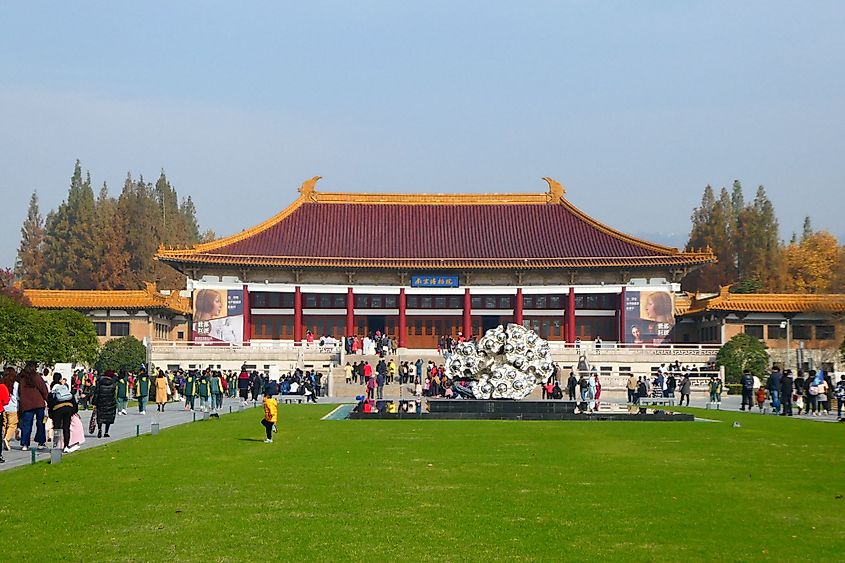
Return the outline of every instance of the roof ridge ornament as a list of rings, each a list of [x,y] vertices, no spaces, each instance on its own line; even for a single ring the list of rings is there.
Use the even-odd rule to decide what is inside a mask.
[[[308,198],[315,203],[317,200],[315,187],[317,182],[323,177],[320,176],[315,176],[310,179],[303,182],[298,190],[302,197]]]
[[[565,187],[557,181],[549,177],[543,177],[542,179],[546,181],[549,187],[549,190],[547,194],[547,203],[560,203],[563,201],[563,197],[566,192]]]

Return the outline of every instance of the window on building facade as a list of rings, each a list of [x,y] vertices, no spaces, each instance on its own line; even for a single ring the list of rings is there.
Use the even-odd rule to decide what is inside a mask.
[[[95,332],[97,336],[103,336],[103,337],[107,335],[107,329],[106,322],[93,322]]]
[[[454,309],[463,309],[463,301],[461,297],[457,296],[450,296],[448,299],[449,304],[449,308]]]
[[[755,325],[745,324],[744,327],[744,332],[749,335],[762,340],[765,337],[763,336],[764,332],[763,325]]]
[[[767,333],[767,338],[772,340],[777,339],[786,339],[786,329],[782,328],[778,325],[767,325],[766,329]]]
[[[257,292],[259,293],[254,293],[250,295],[251,299],[251,307],[260,308],[266,307],[267,299],[266,295],[262,292]]]
[[[817,340],[831,340],[835,338],[835,327],[832,325],[817,325],[816,328],[816,336],[815,334]]]
[[[385,295],[384,298],[384,308],[391,309],[398,309],[398,295]],[[407,308],[407,302],[406,305]]]
[[[314,294],[305,294],[303,297],[303,308],[317,308],[317,300],[318,296]]]
[[[797,340],[808,340],[812,339],[812,325],[800,325],[792,324],[791,327],[792,335],[792,339]]]
[[[615,340],[616,336],[616,320],[611,317],[582,317],[576,319],[576,336],[582,340],[593,340],[596,336],[600,336],[604,340]]]
[[[409,295],[406,299],[406,307],[409,308],[414,309],[419,308],[419,297],[415,295]]]
[[[332,295],[328,294],[323,294],[319,296],[319,308],[332,308]]]
[[[472,296],[471,299],[471,308],[474,310],[481,309],[483,301],[482,302],[482,297],[478,296]]]
[[[564,308],[565,297],[561,295],[536,295],[532,296],[523,296],[523,309],[555,309],[559,310]],[[586,308],[596,308],[594,307],[583,307]]]
[[[118,336],[116,337],[126,336],[130,335],[130,322],[110,322],[110,336]]]
[[[434,307],[437,309],[445,309],[447,306],[447,298],[444,296],[437,296],[434,300]]]
[[[347,295],[343,294],[335,294],[333,297],[333,308],[346,308]]]

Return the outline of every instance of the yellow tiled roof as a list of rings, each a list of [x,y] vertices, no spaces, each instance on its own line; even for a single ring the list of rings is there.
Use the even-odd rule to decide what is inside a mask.
[[[691,303],[681,315],[691,315],[704,312],[722,311],[727,312],[736,312],[801,313],[810,312],[841,313],[845,312],[845,294],[748,294],[730,293],[727,286],[720,288],[720,293],[713,297],[703,298],[693,295],[689,297]],[[679,309],[676,303],[676,314]]]
[[[180,296],[178,290],[168,295],[159,293],[151,283],[146,283],[144,290],[54,290],[24,289],[24,294],[29,300],[33,307],[41,309],[79,309],[83,310],[100,309],[165,309],[181,314],[190,314],[191,310],[190,300]]]

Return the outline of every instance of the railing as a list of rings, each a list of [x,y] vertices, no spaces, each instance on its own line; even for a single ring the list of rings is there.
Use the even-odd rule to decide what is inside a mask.
[[[261,340],[253,340],[253,341],[236,344],[225,342],[195,342],[173,341],[155,341],[151,342],[152,349],[157,351],[172,350],[192,350],[206,348],[216,350],[256,349],[261,350],[299,351],[328,354],[336,354],[340,352],[340,344],[325,344],[321,347],[318,342],[295,344],[291,341]]]
[[[636,377],[648,377],[650,383],[652,383],[657,374],[653,372],[644,373],[632,372],[619,372],[603,373],[599,372],[599,379],[603,388],[612,389],[616,390],[626,388],[628,379],[632,374]],[[702,390],[707,388],[711,376],[720,377],[719,371],[705,371],[702,370],[694,372],[696,375],[690,375],[691,389]],[[683,373],[673,372],[676,382],[676,394],[680,393],[680,385],[683,378]],[[569,374],[561,374],[561,384],[565,386],[566,380]]]
[[[595,353],[619,351],[629,351],[653,354],[692,354],[715,353],[720,349],[721,345],[715,344],[681,344],[673,343],[659,344],[603,342],[599,344],[592,341],[576,343],[549,341],[550,350],[568,350]]]

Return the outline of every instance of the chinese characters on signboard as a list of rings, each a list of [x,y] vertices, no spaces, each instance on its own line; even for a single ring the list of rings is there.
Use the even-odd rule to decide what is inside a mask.
[[[459,287],[459,276],[427,275],[415,275],[411,277],[411,287],[434,287],[455,288]]]

